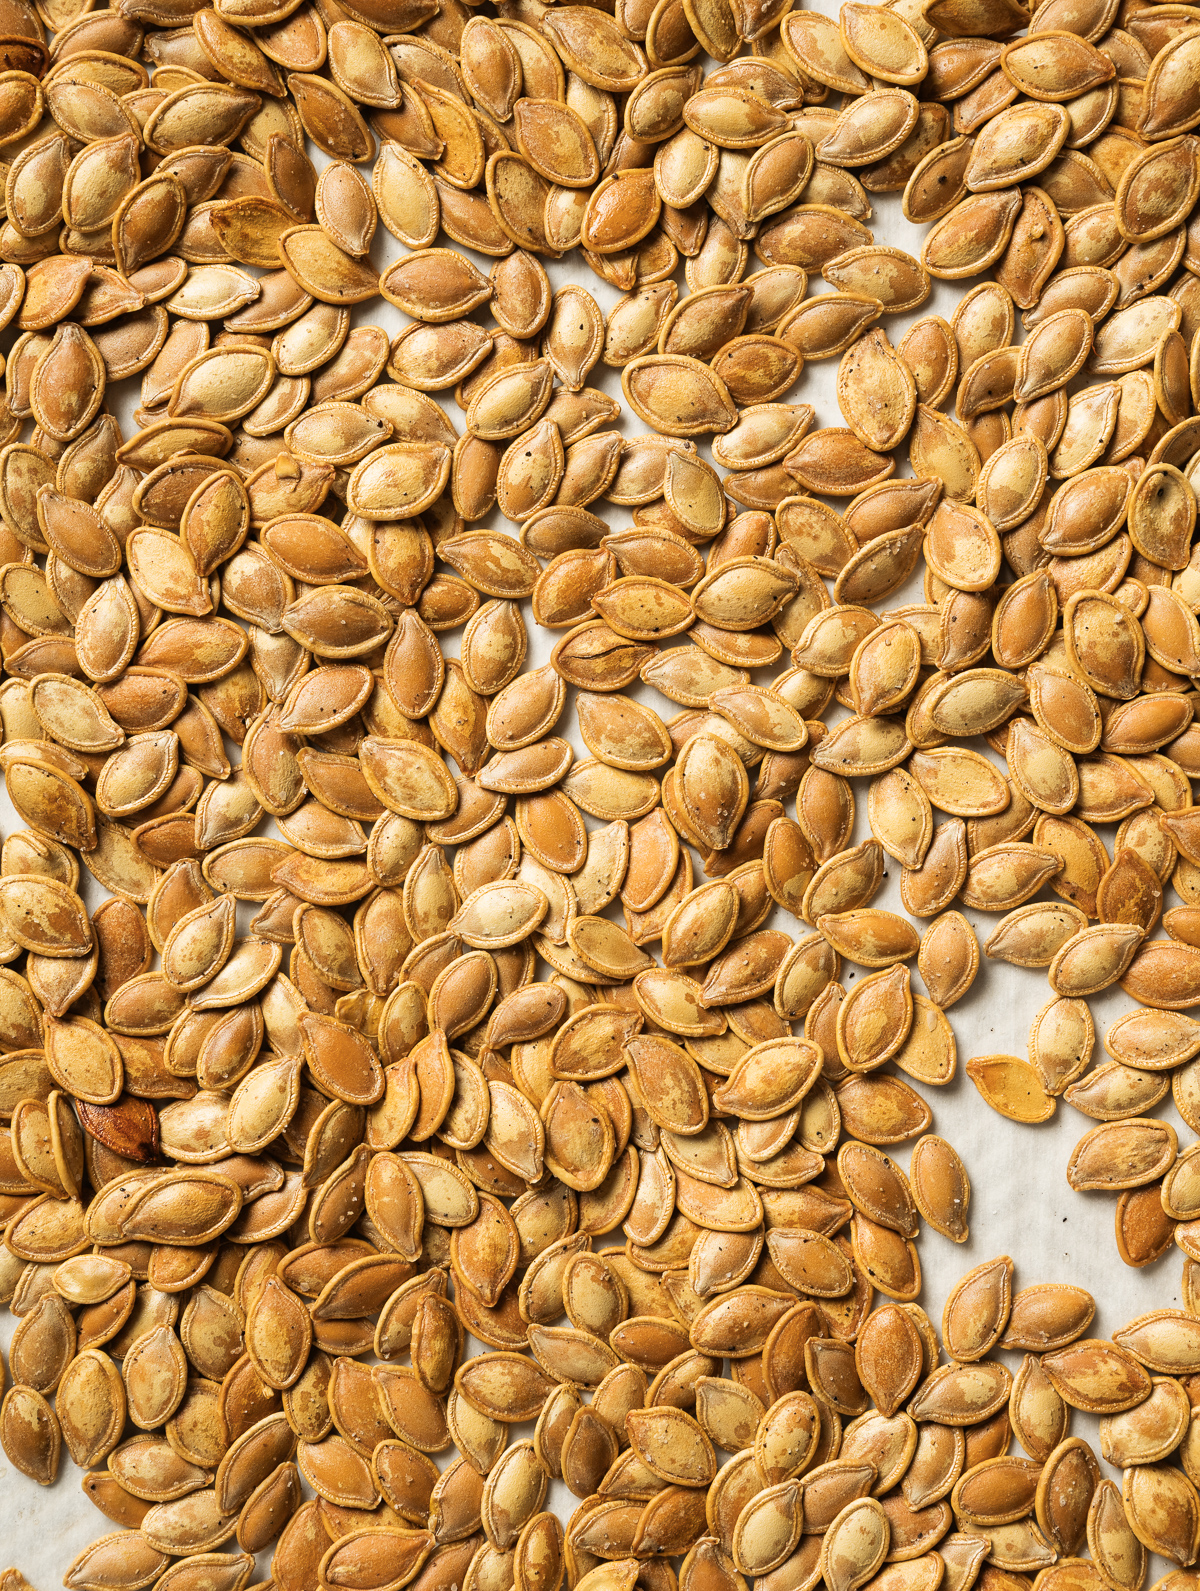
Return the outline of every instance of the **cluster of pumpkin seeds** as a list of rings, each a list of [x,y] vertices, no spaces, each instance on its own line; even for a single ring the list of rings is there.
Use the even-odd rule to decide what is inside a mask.
[[[445,0],[0,1],[0,323],[13,326],[0,423],[0,769],[22,821],[0,855],[0,1294],[17,1314],[0,1440],[15,1467],[49,1485],[65,1448],[113,1530],[71,1565],[71,1591],[242,1591],[267,1546],[277,1590],[650,1591],[969,1591],[1139,1591],[1149,1549],[1187,1568],[1200,1551],[1200,1454],[1190,1415],[1200,1373],[1200,1161],[1152,1111],[1167,1094],[1199,1133],[1200,837],[1189,780],[1200,775],[1200,557],[1192,561],[1200,458],[1200,280],[1200,9],[1135,0],[846,1],[837,20],[770,0],[616,0],[602,5]],[[1022,1123],[1047,1120],[1060,1096],[1097,1122],[1070,1159],[1072,1187],[1118,1191],[1117,1246],[1133,1266],[1184,1250],[1187,1312],[1149,1314],[1108,1343],[1085,1339],[1093,1301],[1063,1283],[1013,1292],[1007,1258],[963,1277],[936,1333],[920,1305],[919,1223],[965,1240],[968,1175],[915,1087],[949,1083],[958,1063],[947,1011],[975,981],[981,947],[957,904],[998,916],[986,955],[1049,974],[1026,1056],[974,1056],[965,1068],[985,1101]],[[874,239],[870,195],[892,193],[928,232],[918,258]],[[787,398],[809,361],[838,358],[839,427]],[[553,292],[542,260],[575,250],[618,300],[607,315],[577,282]],[[1103,1415],[1102,1456],[1126,1470],[1119,1492],[1068,1427],[1072,1407]],[[885,331],[944,282],[983,278],[954,311]],[[1137,1007],[1108,1028],[1100,1067],[1089,1000],[1118,982]],[[587,380],[603,361],[648,432],[616,431],[620,405]],[[901,866],[906,917],[873,906],[889,857]],[[549,665],[526,673],[528,617],[558,635]],[[410,318],[395,340],[365,318],[379,296]],[[565,1527],[544,1505],[552,1477],[582,1500]],[[369,259],[380,221],[405,250],[381,275]],[[110,410],[135,377],[141,398],[128,436]],[[924,559],[925,602],[887,608]],[[872,838],[852,844],[860,779]],[[81,866],[108,897],[89,915]],[[1029,1352],[1014,1379],[992,1349]],[[915,1139],[907,1175],[884,1151]]]
[[[246,1348],[223,1382],[172,1375],[150,1334],[133,1345],[121,1373],[102,1351],[60,1349],[58,1366],[24,1328],[11,1357],[24,1374],[5,1444],[15,1463],[46,1480],[45,1412],[32,1382],[57,1380],[64,1439],[87,1472],[84,1489],[122,1527],[81,1551],[63,1579],[70,1591],[244,1591],[256,1552],[278,1535],[269,1585],[281,1591],[526,1588],[582,1587],[591,1591],[814,1591],[972,1591],[1142,1591],[1151,1552],[1175,1565],[1154,1591],[1190,1591],[1200,1547],[1200,1330],[1190,1261],[1189,1312],[1161,1308],[1130,1322],[1109,1341],[1084,1337],[1096,1305],[1084,1289],[1058,1282],[1013,1289],[1013,1262],[1005,1255],[975,1267],[950,1292],[938,1332],[920,1304],[889,1301],[872,1310],[869,1287],[846,1309],[760,1287],[737,1287],[696,1314],[687,1347],[649,1377],[650,1350],[667,1317],[625,1319],[621,1357],[605,1348],[603,1326],[620,1315],[621,1270],[579,1245],[531,1266],[543,1313],[568,1310],[572,1328],[529,1325],[531,1355],[495,1350],[459,1362],[463,1327],[440,1268],[415,1276],[380,1311],[374,1370],[351,1353],[303,1367],[313,1338],[338,1320],[338,1279],[326,1284],[312,1318],[288,1286],[320,1263],[314,1246],[258,1267],[247,1311]],[[48,1299],[70,1328],[68,1302],[95,1295],[106,1258],[82,1254],[58,1267]],[[1124,1472],[1120,1487],[1104,1477],[1091,1445],[1070,1431],[1074,1409],[1098,1417],[1101,1457]],[[582,1500],[565,1525],[543,1506],[552,1477]],[[874,1192],[898,1222],[909,1198],[900,1172]],[[150,1432],[120,1441],[127,1411]],[[1025,1353],[1015,1377],[993,1352]],[[3,1591],[31,1591],[22,1575],[7,1571]],[[459,1455],[441,1472],[430,1457],[456,1445]],[[532,1422],[532,1439],[512,1440],[512,1426]],[[386,1362],[407,1347],[412,1368]],[[317,1496],[301,1502],[301,1475]],[[236,1531],[238,1550],[218,1551]]]

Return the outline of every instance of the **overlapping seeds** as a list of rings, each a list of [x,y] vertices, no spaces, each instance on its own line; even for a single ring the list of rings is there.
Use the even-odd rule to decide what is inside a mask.
[[[1200,9],[1135,0],[846,0],[837,19],[770,0],[217,0],[0,0],[0,329],[11,327],[0,416],[0,772],[22,823],[0,851],[0,1290],[17,1318],[0,1405],[0,1444],[18,1471],[49,1486],[67,1455],[111,1529],[70,1565],[70,1591],[243,1591],[263,1550],[277,1591],[735,1591],[1141,1591],[1149,1551],[1187,1570],[1200,1554],[1200,1169],[1157,1105],[1200,1130],[1200,851],[1190,780],[1200,774],[1200,560],[1193,550],[1200,468]],[[1047,974],[1025,1055],[973,1055],[963,1068],[988,1106],[1032,1126],[1066,1102],[1095,1122],[1070,1155],[1071,1188],[1117,1194],[1117,1250],[1131,1267],[1184,1251],[1184,1303],[1092,1340],[1093,1299],[1064,1280],[1017,1288],[1008,1256],[969,1269],[935,1326],[921,1306],[921,1227],[967,1239],[970,1174],[925,1099],[958,1071],[949,1009],[970,991],[984,956]],[[915,256],[872,232],[872,196],[894,194],[925,237]],[[837,360],[838,425],[797,397],[806,361]],[[1091,999],[1118,985],[1132,1002],[1096,1051]],[[551,285],[544,263],[571,255],[611,291]],[[936,281],[962,284],[953,317],[919,313]],[[1099,1414],[1107,1481],[1070,1411]],[[907,916],[876,904],[890,858]],[[370,318],[379,298],[407,317],[394,340]],[[580,1501],[566,1521],[545,1506],[554,1479]],[[549,663],[529,667],[530,623],[551,635]],[[624,406],[588,380],[618,370]],[[377,270],[379,223],[402,250]],[[140,377],[131,427],[112,411]],[[995,917],[983,946],[961,908]],[[894,603],[920,568],[924,601]]]

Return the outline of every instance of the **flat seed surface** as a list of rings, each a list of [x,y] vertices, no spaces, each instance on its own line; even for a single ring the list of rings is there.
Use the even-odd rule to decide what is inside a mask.
[[[0,476],[0,1300],[9,1304],[0,1442],[14,1470],[49,1487],[68,1456],[108,1531],[97,1541],[61,1485],[13,1505],[12,1559],[84,1591],[147,1587],[661,1591],[971,1591],[1185,1591],[1200,1542],[1200,1466],[1190,1422],[1198,1343],[1200,884],[1196,512],[1198,16],[1186,7],[976,0],[802,10],[698,0],[572,6],[443,0],[100,10],[13,0],[3,19]]]

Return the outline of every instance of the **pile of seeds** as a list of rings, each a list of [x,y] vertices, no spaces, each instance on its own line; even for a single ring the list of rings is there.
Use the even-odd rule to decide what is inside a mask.
[[[760,1287],[736,1288],[693,1317],[690,1345],[649,1377],[650,1349],[667,1318],[625,1319],[622,1358],[603,1343],[621,1273],[585,1247],[531,1268],[542,1305],[568,1309],[572,1328],[530,1325],[531,1358],[512,1351],[483,1352],[457,1367],[463,1327],[438,1269],[412,1279],[381,1310],[375,1344],[384,1360],[408,1347],[413,1367],[360,1365],[354,1355],[308,1359],[310,1338],[340,1319],[334,1284],[326,1284],[312,1322],[290,1288],[319,1250],[312,1246],[258,1271],[246,1321],[248,1352],[219,1385],[154,1365],[166,1326],[138,1340],[120,1373],[102,1351],[63,1352],[57,1398],[71,1455],[90,1469],[84,1488],[123,1528],[80,1552],[63,1581],[68,1588],[209,1587],[242,1591],[255,1567],[252,1554],[278,1534],[270,1581],[282,1591],[339,1588],[558,1587],[562,1582],[591,1591],[744,1591],[750,1576],[767,1591],[853,1591],[864,1584],[904,1591],[1140,1591],[1151,1552],[1187,1569],[1200,1553],[1200,1471],[1193,1401],[1200,1367],[1200,1324],[1193,1313],[1160,1309],[1131,1322],[1110,1341],[1084,1338],[1096,1305],[1085,1290],[1057,1282],[1012,1291],[1013,1263],[1006,1255],[974,1268],[954,1288],[942,1313],[942,1341],[920,1304],[857,1299],[850,1311]],[[32,1384],[9,1392],[11,1457],[44,1482],[58,1459],[37,1441],[50,1413]],[[113,1260],[84,1255],[62,1264],[49,1294],[62,1319]],[[1069,1434],[1074,1409],[1100,1416],[1100,1453],[1124,1473],[1118,1490],[1083,1438]],[[565,1526],[543,1506],[551,1476],[583,1500]],[[14,1339],[12,1363],[51,1377],[44,1345]],[[129,1398],[129,1413],[153,1431],[170,1403],[164,1432],[117,1441]],[[1026,1351],[1015,1377],[991,1352]],[[535,1420],[533,1439],[510,1441],[510,1426]],[[454,1446],[461,1454],[440,1472],[430,1457]],[[10,1571],[4,1591],[29,1591]],[[235,1530],[239,1551],[216,1551]],[[300,1502],[301,1475],[318,1495]],[[1008,1452],[1014,1435],[1028,1457]]]
[[[1200,840],[1189,779],[1200,774],[1200,556],[1192,560],[1200,463],[1200,233],[1200,8],[1125,0],[846,2],[837,21],[768,0],[613,0],[611,6],[446,0],[122,0],[0,0],[0,321],[13,326],[0,431],[0,769],[23,822],[0,855],[0,1293],[17,1313],[0,1441],[19,1470],[49,1485],[65,1448],[113,1532],[71,1566],[72,1591],[240,1591],[269,1544],[277,1591],[560,1591],[745,1591],[966,1590],[978,1574],[989,1591],[1139,1591],[1147,1548],[1189,1566],[1200,1548],[1200,1460],[1189,1412],[1200,1368],[1200,1161],[1152,1111],[1167,1094],[1199,1132]],[[1084,1340],[1093,1302],[1065,1284],[1012,1292],[1007,1258],[973,1269],[948,1301],[940,1347],[919,1297],[918,1224],[965,1240],[969,1179],[915,1087],[948,1083],[958,1063],[947,1011],[973,984],[981,947],[957,903],[998,916],[985,953],[1049,975],[1027,1053],[966,1062],[982,1098],[1019,1122],[1046,1120],[1060,1096],[1097,1122],[1070,1159],[1072,1187],[1118,1191],[1117,1247],[1133,1266],[1182,1248],[1188,1314],[1153,1313],[1107,1343]],[[869,195],[894,193],[927,233],[919,259],[873,239]],[[839,427],[786,398],[809,360],[838,358]],[[620,298],[607,316],[577,283],[553,292],[541,259],[574,250]],[[1119,1493],[1067,1428],[1072,1406],[1105,1415],[1102,1454],[1127,1472]],[[986,276],[954,311],[883,330],[947,282]],[[1089,998],[1117,983],[1138,1005],[1109,1028],[1099,1067]],[[613,430],[621,406],[587,381],[603,360],[646,433]],[[395,340],[351,311],[381,296],[411,319]],[[874,907],[888,857],[901,865],[906,917]],[[105,399],[140,376],[136,429],[124,436]],[[529,619],[558,636],[548,665],[525,673]],[[380,276],[368,259],[379,221],[406,249]],[[566,1527],[543,1507],[552,1476],[582,1500]],[[925,602],[887,608],[924,559]],[[872,838],[852,844],[859,779]],[[109,897],[88,916],[81,865]],[[1014,1381],[992,1348],[1030,1351]],[[438,235],[495,261],[487,275]],[[908,1174],[884,1151],[915,1140]]]

